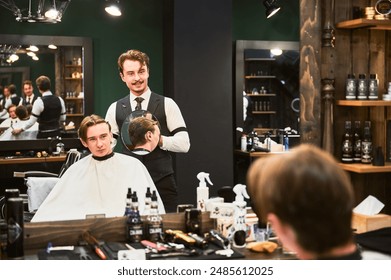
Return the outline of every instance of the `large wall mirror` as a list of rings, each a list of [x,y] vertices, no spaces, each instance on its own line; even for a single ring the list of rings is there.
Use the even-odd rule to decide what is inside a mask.
[[[0,46],[7,48],[10,46],[18,46],[19,61],[9,64],[3,62],[0,66],[0,81],[2,85],[9,83],[14,83],[17,87],[18,95],[22,96],[22,91],[21,87],[23,80],[30,79],[35,84],[35,79],[41,75],[47,75],[52,81],[52,92],[64,98],[67,108],[67,122],[72,121],[77,124],[81,120],[84,115],[92,114],[94,110],[93,105],[93,66],[92,39],[84,37],[52,36],[20,35],[0,34]],[[9,145],[3,141],[0,148],[0,152],[7,147],[12,150],[22,148],[26,145],[25,141],[35,141],[33,140],[14,140]],[[37,52],[38,60],[34,61],[27,54],[26,49],[32,45],[38,46],[39,51]],[[50,44],[58,47],[55,49],[47,48]],[[39,93],[35,87],[34,93]],[[28,146],[32,147],[31,142]]]
[[[289,127],[299,133],[299,123],[300,119],[299,66],[300,61],[299,52],[299,42],[277,41],[250,41],[238,40],[236,44],[235,85],[236,113],[236,127],[242,127],[246,133],[255,131],[259,134],[263,134],[270,131],[276,135],[276,131]]]

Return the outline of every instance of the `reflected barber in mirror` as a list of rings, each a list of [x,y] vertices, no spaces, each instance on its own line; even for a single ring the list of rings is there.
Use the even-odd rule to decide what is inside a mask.
[[[116,217],[124,215],[128,188],[137,194],[139,205],[140,214],[144,214],[144,198],[148,187],[153,191],[157,190],[145,166],[138,160],[129,156],[113,152],[111,144],[113,138],[110,124],[96,114],[84,118],[80,124],[79,135],[81,143],[90,150],[91,154],[72,164],[65,172],[33,217],[32,222],[43,221],[83,219],[88,215],[99,215],[103,214],[107,217]],[[165,213],[164,206],[157,191],[159,208],[159,213]]]
[[[149,171],[162,198],[167,212],[175,212],[178,204],[178,195],[174,172],[173,164],[170,152],[174,152],[187,153],[190,147],[190,141],[185,122],[181,112],[178,106],[173,99],[152,92],[148,85],[149,73],[149,58],[147,54],[137,50],[129,50],[118,57],[118,68],[121,79],[126,84],[130,91],[128,95],[118,101],[111,104],[106,114],[106,119],[112,126],[113,133],[117,138],[120,134],[120,130],[125,120],[133,111],[142,110],[147,110],[156,117],[160,125],[161,136],[159,140],[158,147],[149,154],[144,156],[143,162]],[[136,156],[133,152],[124,149],[123,152],[132,156]]]
[[[38,96],[34,94],[33,90],[33,86],[32,81],[28,80],[25,80],[22,85],[23,93],[24,95],[23,100],[23,104],[26,105],[33,105],[33,103],[37,100]]]
[[[51,92],[51,83],[50,79],[46,76],[41,76],[36,79],[37,88],[43,96],[36,100],[33,105],[32,110],[32,114],[29,120],[22,128],[14,129],[12,133],[16,135],[28,129],[32,126],[38,121],[39,125],[39,130],[37,138],[44,138],[60,136],[61,132],[61,123],[66,120],[66,112],[64,100],[60,97],[55,95]]]

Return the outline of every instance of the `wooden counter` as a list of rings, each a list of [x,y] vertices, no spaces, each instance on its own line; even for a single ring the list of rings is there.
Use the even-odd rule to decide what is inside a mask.
[[[0,160],[0,164],[23,164],[36,163],[55,162],[61,162],[65,161],[66,155],[62,155],[58,156],[40,157],[16,157],[18,156],[12,157],[1,157]]]
[[[31,223],[25,223],[24,229],[24,248],[29,256],[27,259],[35,259],[31,255],[41,249],[45,249],[50,241],[53,246],[62,246],[77,245],[80,240],[83,232],[88,231],[98,239],[107,242],[113,241],[120,242],[126,242],[126,217],[118,217],[116,218],[103,218],[80,220]],[[245,248],[234,249],[245,255],[245,259],[294,259],[295,255],[285,254],[279,249],[271,254],[265,253],[258,253],[252,252]],[[163,229],[176,229],[186,232],[185,225],[185,217],[184,213],[171,213],[162,215],[163,221]],[[201,218],[201,232],[207,232],[214,227],[215,221],[209,217],[209,212],[203,212]]]

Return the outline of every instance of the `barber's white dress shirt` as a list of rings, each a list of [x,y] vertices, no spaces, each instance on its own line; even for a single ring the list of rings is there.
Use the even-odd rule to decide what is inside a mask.
[[[190,142],[189,135],[187,131],[181,131],[172,136],[162,135],[163,142],[163,146],[160,147],[161,149],[173,152],[179,152],[186,153],[190,148]],[[178,106],[173,99],[168,97],[164,97],[164,103],[167,125],[168,129],[172,131],[180,127],[186,127],[186,125],[180,110]],[[118,125],[116,121],[116,101],[109,106],[105,119],[110,123],[112,133],[120,136]],[[142,110],[147,110],[147,109],[151,94],[151,91],[148,87],[148,90],[140,96],[144,99],[141,104]],[[130,92],[130,105],[133,112],[137,104],[135,100],[137,96]]]

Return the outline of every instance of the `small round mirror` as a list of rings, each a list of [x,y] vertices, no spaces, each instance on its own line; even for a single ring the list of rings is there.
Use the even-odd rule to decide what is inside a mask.
[[[159,123],[157,119],[153,114],[148,111],[144,110],[137,110],[129,114],[122,125],[120,133],[121,140],[126,149],[132,152],[140,155],[144,155],[149,153],[153,151],[159,143],[160,135],[160,127]]]

